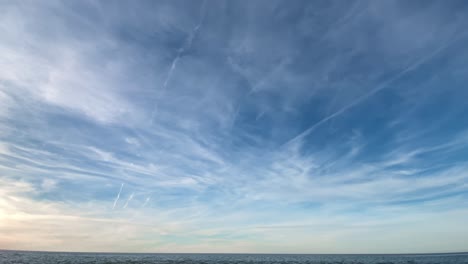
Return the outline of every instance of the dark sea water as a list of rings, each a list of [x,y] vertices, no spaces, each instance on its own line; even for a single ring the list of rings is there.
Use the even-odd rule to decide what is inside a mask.
[[[22,263],[35,264],[41,264],[45,263],[49,264],[60,263],[66,264],[91,263],[101,264],[110,263],[131,263],[136,264],[143,263],[170,264],[183,263],[187,264],[196,263],[205,264],[224,263],[228,264],[239,263],[245,263],[254,264],[258,263],[267,264],[279,264],[308,263],[312,264],[319,263],[327,264],[336,263],[388,264],[415,263],[445,263],[468,264],[468,253],[452,254],[434,254],[412,255],[306,255],[244,254],[122,254],[100,253],[63,253],[41,252],[9,251],[0,251],[0,264],[18,264]]]

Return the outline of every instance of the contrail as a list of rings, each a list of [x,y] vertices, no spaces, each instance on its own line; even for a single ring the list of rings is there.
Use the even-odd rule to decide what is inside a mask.
[[[170,78],[171,78],[172,73],[175,69],[177,65],[177,61],[179,60],[181,52],[181,50],[180,49],[177,55],[173,61],[172,60],[171,66],[164,82],[162,87],[164,91],[166,88],[168,83]]]
[[[330,120],[342,114],[353,107],[361,103],[378,92],[388,87],[388,85],[404,76],[408,73],[416,69],[434,57],[442,51],[459,38],[461,34],[455,38],[449,41],[437,48],[433,51],[427,55],[420,58],[399,73],[393,77],[382,83],[373,89],[366,93],[362,95],[352,102],[334,113],[324,118],[311,126],[305,130],[282,145],[283,146],[287,145],[291,143],[308,135],[318,127]]]
[[[198,23],[193,29],[188,38],[186,43],[179,49],[176,56],[172,62],[171,65],[170,69],[163,84],[163,90],[165,90],[170,79],[173,73],[177,66],[177,62],[178,62],[182,54],[191,48],[192,46],[193,41],[201,27],[203,21],[205,16],[205,8],[206,2],[205,0],[202,4],[201,11],[201,15],[200,19]]]
[[[133,199],[134,193],[132,193],[129,197],[125,204],[123,208],[125,208],[123,209],[127,208],[129,202]]]
[[[121,187],[116,198],[114,202],[113,207],[112,209],[114,210],[117,203],[120,197],[121,192],[123,188],[124,184],[122,182]]]
[[[149,196],[148,196],[142,206],[143,207],[145,207],[148,202],[149,202],[151,197]]]
[[[186,43],[179,48],[175,57],[172,62],[168,72],[162,86],[162,91],[165,91],[173,73],[177,66],[177,64],[183,53],[190,49],[192,45],[194,39],[198,33],[202,25],[202,23],[205,17],[205,12],[206,0],[202,2],[201,11],[201,12],[199,21],[196,26],[195,26],[187,39]],[[153,121],[154,115],[156,111],[156,106],[155,108],[151,114],[151,124]]]

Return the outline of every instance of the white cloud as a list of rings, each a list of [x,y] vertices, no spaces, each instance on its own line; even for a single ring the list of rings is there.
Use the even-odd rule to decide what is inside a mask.
[[[292,19],[279,3],[265,7],[253,2],[235,9],[246,17],[235,23],[227,17],[213,17],[215,9],[208,8],[200,14],[164,3],[156,10],[137,5],[121,3],[112,7],[93,2],[89,14],[60,2],[52,2],[42,5],[8,5],[0,19],[0,29],[4,40],[0,44],[0,105],[0,189],[0,248],[40,249],[44,250],[115,251],[305,252],[422,251],[435,251],[440,243],[417,244],[418,238],[427,236],[427,229],[442,234],[448,245],[459,248],[467,231],[453,232],[468,216],[456,208],[467,204],[461,193],[467,192],[467,165],[462,161],[445,162],[423,156],[438,153],[440,157],[461,153],[468,143],[466,133],[438,136],[451,139],[437,144],[424,138],[427,128],[398,130],[407,123],[403,111],[392,114],[399,101],[377,100],[377,92],[385,90],[395,97],[393,85],[458,41],[448,38],[419,50],[434,38],[429,31],[419,40],[399,39],[394,44],[418,51],[407,58],[389,59],[401,55],[382,33],[389,32],[392,39],[413,32],[420,32],[424,21],[434,15],[434,9],[390,23],[398,15],[380,18],[360,5],[329,10],[334,28],[327,32],[315,32],[319,41],[315,42],[313,32],[303,32],[299,40],[294,35],[295,26],[283,27],[284,21]],[[377,28],[376,47],[369,44],[374,38],[355,28],[364,22],[381,21],[389,28]],[[353,116],[353,111],[366,103],[376,105],[364,116]],[[309,8],[299,24],[322,21]],[[387,118],[395,121],[381,134],[378,121]],[[400,231],[411,235],[403,246],[397,236]],[[302,134],[286,144],[282,144],[302,129]],[[365,123],[368,114],[377,121]],[[212,7],[225,8],[221,2]],[[173,240],[187,240],[184,245]],[[442,217],[450,218],[445,226]],[[393,13],[399,9],[390,4]],[[368,241],[353,242],[356,238]]]

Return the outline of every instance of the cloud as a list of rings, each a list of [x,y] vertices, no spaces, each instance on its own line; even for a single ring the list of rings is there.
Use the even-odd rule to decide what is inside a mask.
[[[310,134],[314,130],[321,125],[330,120],[342,114],[370,97],[381,90],[386,88],[393,82],[403,77],[408,73],[416,69],[422,64],[428,61],[450,45],[450,44],[456,40],[450,40],[442,46],[436,49],[432,52],[424,56],[416,61],[410,65],[405,69],[387,81],[383,82],[373,89],[359,97],[358,98],[336,112],[322,119],[289,141],[288,143],[295,140],[299,139]]]
[[[143,204],[142,203],[142,207],[145,207],[147,205],[151,198],[149,195],[145,200]]]
[[[468,177],[466,160],[468,124],[466,120],[466,60],[465,7],[438,1],[423,4],[358,2],[288,3],[283,1],[232,3],[217,1],[120,3],[113,5],[85,1],[73,4],[58,2],[28,4],[2,3],[0,57],[0,201],[0,248],[53,250],[163,252],[289,252],[294,253],[433,252],[443,250],[464,250],[467,229],[460,228],[466,219]],[[408,234],[404,242],[393,234]],[[429,238],[429,234],[440,237],[440,242]]]
[[[119,191],[114,201],[114,203],[112,209],[115,209],[117,203],[120,197],[121,192],[123,188],[124,184],[122,183]]]
[[[123,209],[127,208],[128,205],[131,200],[133,199],[134,193],[132,193],[127,200],[123,208],[125,208]]]

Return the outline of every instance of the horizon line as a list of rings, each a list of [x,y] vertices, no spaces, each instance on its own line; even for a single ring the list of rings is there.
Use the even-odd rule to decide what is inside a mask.
[[[170,254],[203,255],[463,255],[468,254],[468,251],[455,252],[444,252],[422,253],[245,253],[241,252],[235,253],[220,252],[216,253],[204,252],[116,252],[84,251],[71,251],[49,250],[35,250],[13,249],[1,249],[0,247],[0,251],[8,251],[36,253],[64,253],[87,254],[143,254]]]

